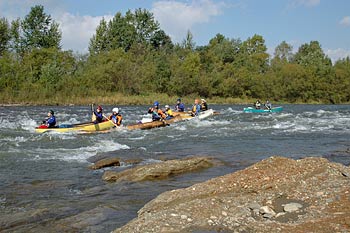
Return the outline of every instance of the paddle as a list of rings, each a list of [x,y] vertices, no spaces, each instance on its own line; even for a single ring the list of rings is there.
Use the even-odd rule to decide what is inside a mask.
[[[109,121],[111,121],[114,125],[118,127],[118,125],[116,124],[110,119],[103,114],[103,117],[107,119]]]
[[[91,108],[92,116],[91,120],[92,122],[96,121],[96,117],[94,113],[94,104],[91,104]]]

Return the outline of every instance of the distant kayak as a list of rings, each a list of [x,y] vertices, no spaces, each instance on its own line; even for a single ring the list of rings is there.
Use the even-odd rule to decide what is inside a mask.
[[[253,107],[248,107],[243,109],[244,112],[247,113],[262,113],[277,112],[281,112],[283,109],[283,107],[281,106],[277,107],[274,107],[270,109],[257,109]]]

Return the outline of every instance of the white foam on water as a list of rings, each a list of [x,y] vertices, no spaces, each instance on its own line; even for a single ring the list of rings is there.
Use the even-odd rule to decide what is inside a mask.
[[[140,165],[144,165],[158,163],[162,162],[164,161],[160,160],[149,158],[150,159],[146,159],[141,162]]]
[[[242,110],[235,110],[230,107],[226,109],[221,112],[221,114],[222,114],[237,115],[243,113],[244,113],[242,108]]]
[[[192,120],[191,120],[189,124],[190,124],[194,127],[199,128],[205,127],[220,126],[230,125],[231,123],[230,121],[226,120],[220,120],[206,119],[204,120],[194,119]]]
[[[70,149],[62,148],[51,149],[39,148],[31,152],[35,154],[34,160],[54,160],[73,161],[82,162],[86,163],[88,158],[100,153],[113,151],[126,149],[130,149],[130,146],[120,144],[110,140],[102,140],[104,141],[96,142],[94,145],[86,147],[82,147],[74,149]]]
[[[0,118],[0,128],[7,129],[5,128],[14,129],[18,128],[19,124],[18,122],[11,122],[7,119],[4,119]]]
[[[289,129],[295,126],[296,125],[290,122],[281,122],[279,123],[278,123],[272,126],[273,129]]]
[[[175,130],[184,131],[188,130],[187,129],[186,125],[182,124],[181,125],[177,124],[177,125],[172,128]]]
[[[128,139],[133,141],[137,141],[142,140],[146,137],[144,136],[141,136],[137,137],[134,138],[130,137]]]
[[[68,191],[73,194],[76,195],[81,195],[84,193],[80,190],[76,189],[69,189]]]

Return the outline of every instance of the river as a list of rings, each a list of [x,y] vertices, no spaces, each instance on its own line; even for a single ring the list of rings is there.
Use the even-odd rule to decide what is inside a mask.
[[[88,121],[91,115],[89,106],[18,106],[0,107],[0,231],[9,232],[49,232],[65,222],[75,222],[74,229],[80,232],[108,232],[125,224],[136,216],[139,209],[146,203],[164,191],[185,187],[196,183],[239,170],[270,156],[279,155],[297,159],[312,156],[323,157],[346,165],[350,165],[350,105],[284,105],[284,111],[280,113],[266,114],[242,113],[243,105],[210,105],[221,114],[200,121],[196,120],[176,123],[167,127],[148,130],[115,130],[105,133],[82,134],[72,133],[59,134],[55,133],[36,134],[34,129],[46,116],[46,112],[50,109],[54,110],[59,123],[75,123]],[[210,156],[222,161],[224,165],[197,172],[178,176],[155,182],[126,183],[115,184],[102,181],[103,169],[95,171],[88,169],[92,161],[109,156],[116,156],[122,159],[141,159],[143,164],[158,162],[164,159],[184,158],[190,156]],[[124,119],[122,124],[127,125],[139,121],[147,110],[147,106],[119,106]],[[123,163],[121,167],[107,168],[115,171],[126,169],[131,166]],[[105,106],[105,114],[115,106]]]

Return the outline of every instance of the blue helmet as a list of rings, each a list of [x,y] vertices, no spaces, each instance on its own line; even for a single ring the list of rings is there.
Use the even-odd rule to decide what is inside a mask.
[[[155,101],[154,104],[154,106],[159,106],[159,102],[157,101]]]

